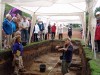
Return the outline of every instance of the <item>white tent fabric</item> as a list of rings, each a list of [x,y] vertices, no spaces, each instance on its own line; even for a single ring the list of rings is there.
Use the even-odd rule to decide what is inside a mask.
[[[83,30],[83,31],[82,37],[85,43],[86,40],[86,35],[85,37],[86,31],[86,22],[85,11],[81,16],[80,14],[80,18]]]
[[[38,16],[38,19],[42,19],[41,20],[46,23],[46,21],[48,18],[51,23],[52,21],[55,22],[60,22],[73,23],[77,23],[81,24],[80,19],[80,17],[78,16]]]
[[[78,1],[74,0],[69,0],[71,1],[67,0],[48,0],[49,1],[47,2],[46,3],[47,0],[42,0],[35,1],[29,0],[28,2],[25,0],[21,0],[26,2],[20,3],[20,0],[18,3],[18,0],[15,1],[16,3],[13,2],[9,4],[27,13],[31,15],[33,15],[33,13],[34,11],[36,15],[40,15],[45,16],[43,15],[50,16],[66,16],[64,15],[69,16],[80,16],[82,12],[84,12],[86,9],[86,5],[85,0],[76,0]],[[45,4],[48,4],[49,6],[48,2],[50,2],[54,3],[50,6],[44,7]],[[36,5],[32,4],[33,1],[35,4],[38,4]],[[44,3],[40,2],[42,1],[45,1]],[[63,19],[67,20],[66,19],[66,18],[63,17]],[[26,5],[26,3],[29,4],[31,5]],[[27,3],[30,2],[31,2],[31,3]],[[44,5],[41,5],[42,4]]]
[[[31,0],[27,1],[28,0],[20,0],[22,1],[17,0],[9,3],[8,1],[8,5],[9,4],[27,13],[31,14],[32,17],[33,14],[38,16],[42,15],[43,16],[66,16],[64,15],[69,16],[78,16],[82,15],[83,11],[84,13],[86,9],[86,5],[85,0],[69,0],[71,1],[67,0],[36,0],[38,1],[34,0],[35,1]],[[75,21],[73,22],[78,21],[80,20],[69,20],[63,17],[62,21],[63,20],[64,21],[65,20],[70,22],[73,21],[71,22]],[[56,21],[61,21],[61,19],[60,19]],[[53,18],[52,20],[54,20]],[[33,26],[32,27],[33,29]],[[31,35],[30,36],[31,38]]]
[[[6,3],[11,5],[27,13],[31,15],[33,20],[32,19],[33,24],[31,25],[33,25],[31,29],[32,32],[32,29],[35,23],[36,17],[37,16],[44,16],[42,15],[49,16],[80,16],[81,14],[84,18],[84,15],[82,15],[85,11],[86,9],[86,5],[85,1],[87,0],[0,0],[1,1],[0,3],[4,4]],[[67,19],[65,18],[65,20],[69,20]],[[35,20],[34,18],[35,15]],[[31,35],[30,36],[31,38]]]
[[[94,58],[96,58],[95,44],[94,39],[95,41],[95,29],[96,23],[96,19],[94,15],[94,11],[96,8],[96,7],[100,6],[99,3],[100,5],[100,0],[91,0],[93,1],[89,2],[87,6],[89,6],[87,8],[89,15],[88,13],[89,19],[88,26],[89,24],[88,29],[88,39],[89,37],[89,31],[91,34],[91,38],[92,50],[94,53]]]
[[[82,25],[83,25],[84,31],[84,38],[85,36],[85,17],[84,15],[86,14],[84,14],[86,10],[86,4],[87,6],[87,10],[90,14],[89,15],[89,32],[90,30],[92,34],[92,32],[92,31],[95,32],[95,30],[93,28],[94,25],[92,24],[96,24],[95,19],[93,15],[93,7],[96,3],[96,1],[98,1],[96,6],[95,7],[99,6],[100,2],[99,2],[100,0],[0,0],[0,24],[2,25],[3,16],[4,12],[5,5],[4,4],[6,3],[11,5],[31,15],[32,16],[32,20],[33,24],[34,25],[36,21],[36,17],[37,15],[40,16],[80,16]],[[94,50],[94,36],[93,38],[94,35],[95,33],[93,33],[93,35],[90,35],[93,37],[92,40],[92,46]],[[2,37],[1,39],[2,33],[0,33],[0,42],[2,41]],[[1,42],[0,45],[0,49],[2,45],[2,44]],[[0,31],[2,28],[2,26],[0,26]],[[31,32],[33,27],[33,25],[31,28]],[[62,21],[60,20],[58,19],[58,21]],[[33,33],[31,33],[30,38],[32,34]],[[87,4],[85,3],[86,1],[87,3]],[[66,17],[65,20],[67,20]],[[95,49],[94,52],[95,54]],[[94,9],[95,11],[95,8]]]
[[[29,7],[29,6],[23,6],[21,3],[20,7],[24,9],[30,10],[30,11],[37,12],[37,13],[73,13],[73,12],[84,12],[86,10],[86,5],[85,2],[81,2],[81,3],[71,3],[71,4],[54,4],[48,7],[39,7],[39,6],[38,7]],[[11,4],[11,5],[14,5],[17,6],[16,4]],[[69,9],[69,8],[71,8]],[[30,4],[31,5],[31,4]],[[19,6],[19,5],[18,6]]]
[[[85,2],[85,0],[59,0],[55,3],[60,3],[64,4],[69,3],[76,3],[81,2]]]
[[[4,14],[5,5],[0,3],[0,31],[1,29],[0,36],[0,49],[2,49],[2,25]]]
[[[45,5],[47,3],[44,4],[43,2],[43,4],[40,2],[44,1],[45,3],[45,1],[53,3],[62,3],[63,4],[72,3],[85,2],[85,0],[1,0],[1,2],[6,3],[14,3],[18,4],[22,2],[24,3],[22,4],[27,3],[29,5],[31,5],[26,2],[32,2],[30,3],[35,2],[36,3],[37,2],[39,4]]]

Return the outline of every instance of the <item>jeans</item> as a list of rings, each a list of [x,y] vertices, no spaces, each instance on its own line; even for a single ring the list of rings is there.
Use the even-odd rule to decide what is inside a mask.
[[[55,32],[52,32],[51,37],[52,40],[55,39]]]
[[[34,42],[38,42],[38,33],[34,33]]]
[[[40,31],[40,35],[39,33],[40,37],[40,41],[44,40],[43,39],[43,31]]]
[[[21,33],[22,37],[22,41],[28,42],[28,30],[24,29],[23,28],[21,32],[23,33]]]

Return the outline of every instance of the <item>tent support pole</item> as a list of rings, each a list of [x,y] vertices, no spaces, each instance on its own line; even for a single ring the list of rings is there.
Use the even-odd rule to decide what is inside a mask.
[[[31,27],[30,31],[29,44],[31,43],[31,39],[33,32],[34,26],[36,22],[37,16],[35,15],[35,11],[32,16]]]
[[[0,4],[0,32],[1,30],[0,35],[0,48],[2,51],[2,24],[4,16],[5,4],[1,3]]]
[[[83,30],[82,39],[84,39],[84,42],[86,42],[86,37],[85,32],[86,34],[86,27],[85,18],[85,14],[84,12],[81,16],[80,14],[80,18],[82,25]]]

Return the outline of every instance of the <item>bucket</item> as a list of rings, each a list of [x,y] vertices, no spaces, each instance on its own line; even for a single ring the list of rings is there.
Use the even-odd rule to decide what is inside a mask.
[[[44,64],[40,64],[40,72],[45,72],[46,70],[46,65]]]

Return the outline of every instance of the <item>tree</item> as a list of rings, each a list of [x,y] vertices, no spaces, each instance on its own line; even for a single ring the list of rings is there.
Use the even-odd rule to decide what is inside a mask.
[[[96,14],[99,10],[100,13],[100,7],[97,7],[95,10],[94,14],[96,18]]]
[[[13,7],[7,4],[6,3],[5,8],[4,17],[8,12],[9,14],[9,9],[10,11]],[[30,17],[32,16],[24,12],[22,12],[23,17],[24,16],[32,18]]]

